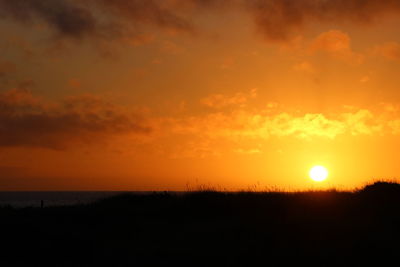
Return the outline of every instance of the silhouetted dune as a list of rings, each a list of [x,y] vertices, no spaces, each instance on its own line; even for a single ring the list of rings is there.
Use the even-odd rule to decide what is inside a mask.
[[[207,191],[182,194],[165,193],[143,194],[123,194],[104,199],[91,204],[66,207],[28,208],[18,209],[6,207],[0,208],[0,238],[6,246],[2,251],[1,266],[295,266],[299,265],[314,266],[384,266],[398,261],[400,234],[400,184],[379,182],[356,192],[320,191],[289,193],[268,192],[264,193],[248,192],[238,192],[234,193]]]
[[[360,191],[365,194],[380,195],[389,195],[394,197],[399,195],[400,193],[400,184],[392,182],[376,182],[374,183],[366,186]]]

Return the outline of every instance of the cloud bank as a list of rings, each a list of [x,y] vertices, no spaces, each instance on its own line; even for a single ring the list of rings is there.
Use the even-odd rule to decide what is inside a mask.
[[[69,97],[60,102],[48,102],[33,95],[28,89],[13,89],[0,93],[0,147],[36,147],[52,149],[62,149],[112,140],[116,137],[122,137],[122,141],[129,141],[131,137],[139,138],[152,136],[149,146],[158,147],[172,146],[173,151],[178,150],[183,156],[189,148],[194,153],[208,154],[215,151],[211,148],[216,141],[222,144],[247,144],[254,141],[260,143],[276,138],[293,138],[309,142],[317,138],[332,140],[341,136],[371,136],[400,135],[399,106],[385,104],[375,111],[368,109],[345,107],[340,111],[331,114],[290,111],[275,103],[268,103],[263,107],[255,107],[250,104],[256,96],[254,91],[226,95],[222,94],[211,95],[201,102],[208,111],[202,114],[176,117],[166,116],[144,118],[136,113],[129,112],[98,97],[91,95]],[[174,140],[171,144],[164,140]]]
[[[281,41],[286,40],[312,23],[322,23],[339,22],[354,23],[363,25],[374,22],[383,17],[390,15],[400,15],[400,2],[396,0],[295,0],[201,0],[91,0],[87,1],[67,0],[0,0],[0,18],[6,18],[26,24],[36,21],[47,24],[59,36],[79,39],[92,36],[110,38],[110,36],[119,37],[137,33],[145,25],[182,32],[195,32],[199,26],[195,24],[197,18],[207,12],[217,12],[222,13],[229,9],[239,12],[245,12],[251,16],[259,32],[269,40]]]
[[[90,38],[123,38],[137,34],[137,30],[142,26],[148,24],[153,26],[181,31],[191,31],[192,27],[189,21],[180,17],[169,8],[164,6],[163,1],[151,0],[141,1],[143,0],[91,0],[87,1],[65,0],[17,0],[13,1],[5,0],[0,0],[0,18],[7,18],[26,25],[32,24],[32,22],[44,23],[55,32],[56,37],[64,37],[77,39]]]
[[[67,147],[72,144],[86,143],[90,143],[102,140],[106,140],[111,137],[122,134],[131,134],[146,135],[150,133],[151,129],[146,123],[144,119],[137,115],[125,112],[116,106],[106,102],[101,98],[90,95],[69,98],[60,103],[48,103],[32,95],[30,91],[21,89],[14,89],[0,93],[0,147],[24,146],[33,147],[41,147],[55,149],[62,149]]]
[[[238,141],[246,139],[250,140],[255,139],[266,140],[278,137],[292,137],[307,140],[311,140],[314,138],[324,138],[333,139],[340,135],[349,134],[354,136],[361,135],[369,135],[388,133],[395,133],[394,125],[394,121],[385,121],[375,115],[368,110],[363,109],[352,112],[336,114],[335,116],[329,116],[319,113],[307,113],[300,115],[283,112],[275,114],[267,114],[271,111],[263,110],[256,112],[242,111],[224,112],[213,113],[203,117],[191,117],[186,120],[177,122],[174,131],[179,134],[200,135],[212,138],[221,138],[229,140]]]
[[[390,104],[381,104],[375,110],[365,108],[347,107],[330,114],[320,113],[309,113],[296,110],[291,111],[275,103],[268,103],[263,107],[255,108],[250,102],[256,95],[244,93],[237,93],[232,95],[214,94],[203,99],[201,103],[216,108],[207,113],[196,116],[189,116],[182,118],[169,120],[170,135],[184,135],[214,140],[219,139],[237,142],[253,140],[265,141],[274,138],[294,138],[304,140],[312,140],[316,138],[334,139],[340,136],[373,136],[396,135],[400,134],[399,106]],[[230,109],[218,109],[228,104],[232,104]]]

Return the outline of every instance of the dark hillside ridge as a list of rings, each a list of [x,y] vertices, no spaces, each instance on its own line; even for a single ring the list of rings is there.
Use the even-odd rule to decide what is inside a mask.
[[[356,192],[339,192],[335,191],[287,193],[263,193],[245,192],[233,193],[205,191],[178,195],[163,193],[144,195],[124,194],[105,199],[92,204],[66,207],[30,208],[18,209],[6,207],[0,208],[0,238],[6,246],[2,249],[1,266],[301,266],[386,266],[390,263],[397,265],[400,253],[400,185],[395,183],[378,182]]]

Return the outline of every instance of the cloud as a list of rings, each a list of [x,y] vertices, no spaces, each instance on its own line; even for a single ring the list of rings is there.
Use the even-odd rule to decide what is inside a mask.
[[[178,54],[183,52],[184,50],[184,49],[175,43],[169,40],[168,40],[161,42],[160,50],[165,53],[170,54]]]
[[[327,1],[305,0],[298,0],[294,1],[284,0],[175,0],[168,1],[156,0],[92,0],[88,1],[66,0],[0,0],[0,14],[2,18],[9,18],[26,24],[37,21],[47,24],[59,36],[79,39],[96,36],[106,38],[113,36],[117,38],[135,35],[140,33],[144,25],[148,25],[173,32],[196,32],[198,28],[196,21],[207,12],[217,12],[223,15],[228,10],[234,10],[248,13],[253,19],[258,30],[266,39],[276,41],[286,41],[301,31],[310,24],[339,22],[359,24],[363,25],[372,23],[379,18],[393,14],[398,15],[400,11],[400,3],[396,0],[331,0]]]
[[[95,16],[87,9],[77,5],[72,1],[62,0],[17,0],[13,1],[5,0],[0,0],[0,15],[3,17],[7,17],[26,24],[31,23],[34,19],[38,19],[42,22],[44,22],[59,34],[65,36],[80,38],[87,34],[94,34],[98,25]]]
[[[322,113],[309,113],[296,110],[282,110],[282,108],[275,108],[271,111],[268,107],[259,108],[249,107],[237,107],[233,109],[212,110],[208,113],[197,115],[187,115],[183,117],[163,117],[159,118],[157,131],[159,139],[155,141],[159,146],[161,153],[175,158],[188,157],[219,157],[229,152],[246,155],[263,153],[269,145],[279,140],[295,140],[303,142],[311,142],[315,140],[330,142],[338,138],[352,138],[367,137],[396,136],[400,135],[399,106],[385,103],[372,110],[354,107],[344,107],[336,112],[328,114]],[[176,140],[172,142],[163,143],[163,140]]]
[[[70,78],[72,79],[69,79],[67,83],[69,87],[70,87],[74,89],[78,89],[82,87],[82,82],[80,80],[75,78]]]
[[[220,65],[220,68],[224,70],[232,68],[235,64],[236,63],[234,58],[230,57],[226,57]]]
[[[218,157],[231,152],[238,154],[255,154],[262,153],[267,150],[270,144],[274,144],[278,140],[308,142],[319,141],[330,142],[339,138],[350,140],[354,138],[369,137],[400,136],[400,105],[388,103],[382,103],[375,107],[363,108],[352,106],[344,106],[335,112],[327,113],[313,113],[287,109],[281,105],[274,104],[255,107],[249,105],[244,107],[235,105],[228,109],[213,109],[197,114],[189,114],[176,116],[172,115],[161,116],[153,119],[156,131],[152,139],[152,144],[161,154],[175,158],[188,157]]]
[[[130,36],[122,37],[122,39],[121,40],[127,44],[131,45],[132,46],[139,46],[153,42],[156,39],[154,35],[152,34],[142,33],[138,33],[138,34],[134,36]]]
[[[267,39],[280,41],[289,39],[295,33],[301,31],[305,27],[313,23],[348,22],[359,24],[366,24],[374,22],[379,17],[383,17],[391,13],[397,15],[400,11],[400,2],[393,0],[388,0],[384,1],[378,0],[366,0],[362,1],[356,0],[332,0],[326,1],[304,0],[291,1],[285,0],[251,0],[242,2],[253,15],[258,29]]]
[[[33,45],[24,38],[24,37],[12,35],[13,36],[3,36],[4,41],[4,49],[15,48],[17,48],[25,58],[25,59],[29,59],[35,54]],[[1,15],[1,10],[0,13]]]
[[[374,52],[374,54],[380,55],[387,59],[394,61],[400,61],[400,44],[396,42],[388,42],[386,43],[376,47],[375,48],[373,52]]]
[[[321,33],[315,37],[309,40],[305,40],[302,36],[281,44],[281,51],[292,53],[301,58],[307,56],[326,55],[333,59],[345,62],[351,65],[358,65],[363,63],[365,58],[365,54],[354,51],[351,44],[351,37],[346,33],[336,29],[332,29]],[[303,60],[293,65],[293,70],[306,73],[313,73],[317,72],[312,61],[307,60]]]
[[[370,81],[370,76],[368,75],[366,75],[360,78],[360,83],[366,83]]]
[[[388,123],[390,128],[392,132],[392,134],[397,135],[399,135],[400,133],[400,120],[396,119],[398,120],[389,121],[391,122]]]
[[[150,0],[142,1],[144,0],[132,0],[128,1],[124,0],[98,0],[93,2],[98,3],[100,7],[102,7],[104,11],[108,12],[116,16],[119,16],[127,19],[131,22],[139,22],[153,25],[177,31],[192,31],[193,29],[192,23],[188,20],[180,16],[168,5],[168,1]]]
[[[151,129],[139,115],[131,114],[112,104],[106,102],[101,98],[91,95],[87,95],[76,97],[71,97],[60,103],[49,103],[37,97],[33,96],[30,91],[21,89],[14,89],[0,93],[0,147],[24,146],[33,147],[41,147],[55,149],[61,149],[81,143],[90,143],[102,140],[106,140],[111,137],[123,134],[131,134],[146,135],[150,133]]]
[[[215,94],[213,94],[200,100],[201,103],[206,106],[213,108],[223,108],[231,106],[242,107],[244,107],[249,100],[256,97],[257,95],[257,88],[253,88],[247,93],[245,93],[239,92],[233,95]]]
[[[400,133],[400,123],[397,115],[382,109],[378,114],[366,109],[359,109],[354,108],[347,110],[333,114],[314,113],[282,112],[277,111],[273,114],[267,109],[261,109],[249,111],[237,109],[223,112],[222,111],[214,112],[201,116],[190,117],[178,120],[171,120],[171,134],[186,135],[194,137],[227,140],[238,142],[254,140],[267,140],[273,138],[281,138],[286,137],[304,140],[311,140],[314,138],[323,138],[332,140],[342,135],[355,136],[366,136],[396,134]]]
[[[342,32],[338,30],[331,30],[329,31],[321,33],[318,37],[317,36],[310,46],[310,49],[316,51],[324,51],[332,53],[341,53],[346,52],[351,49],[350,48],[350,38],[347,34]]]
[[[176,14],[160,3],[163,1],[153,0],[132,0],[128,1],[122,0],[96,0],[86,1],[64,0],[0,0],[0,17],[10,19],[28,25],[37,22],[43,23],[55,32],[57,37],[67,37],[75,39],[79,39],[95,37],[107,39],[113,38],[131,42],[135,44],[143,40],[143,37],[148,35],[138,32],[138,27],[142,24],[155,26],[176,31],[192,31],[193,29],[190,22]]]
[[[354,52],[351,47],[351,40],[347,33],[337,30],[330,30],[322,33],[313,40],[309,46],[309,50],[314,53],[320,51],[326,53],[335,58],[340,59],[352,64],[361,64],[363,60],[363,56],[360,54]]]
[[[263,152],[261,150],[257,148],[250,149],[246,149],[238,148],[240,149],[235,149],[234,152],[238,154],[243,154],[248,155],[259,154]]]
[[[293,66],[293,68],[295,71],[307,73],[311,74],[316,72],[314,71],[316,71],[314,67],[311,63],[307,61],[303,61],[303,62],[298,63]]]
[[[342,121],[345,123],[347,132],[354,136],[360,135],[364,135],[383,134],[384,132],[384,123],[390,123],[391,120],[384,121],[378,116],[373,114],[370,110],[365,109],[361,109],[350,113],[345,113],[341,114]]]

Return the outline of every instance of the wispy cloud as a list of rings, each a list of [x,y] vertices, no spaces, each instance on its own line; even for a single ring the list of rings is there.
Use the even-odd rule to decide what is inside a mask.
[[[202,99],[201,98],[201,103],[209,107],[216,108],[222,108],[231,106],[238,107],[244,107],[249,100],[256,97],[257,95],[257,88],[253,88],[248,92],[244,93],[242,92],[238,92],[234,94],[230,95],[220,94],[213,94]]]
[[[376,46],[373,50],[373,54],[381,56],[389,60],[395,61],[399,61],[400,63],[400,44],[396,42],[388,42],[381,45]]]
[[[312,63],[311,63],[307,61],[303,61],[299,63],[293,65],[293,70],[300,72],[308,73],[311,74],[316,72],[316,70]]]
[[[363,62],[364,57],[362,54],[354,52],[351,47],[351,39],[348,34],[338,30],[330,30],[322,33],[313,40],[309,46],[309,50],[313,53],[318,52],[322,52],[326,53],[331,56],[336,58],[347,62],[351,64],[359,64]]]

